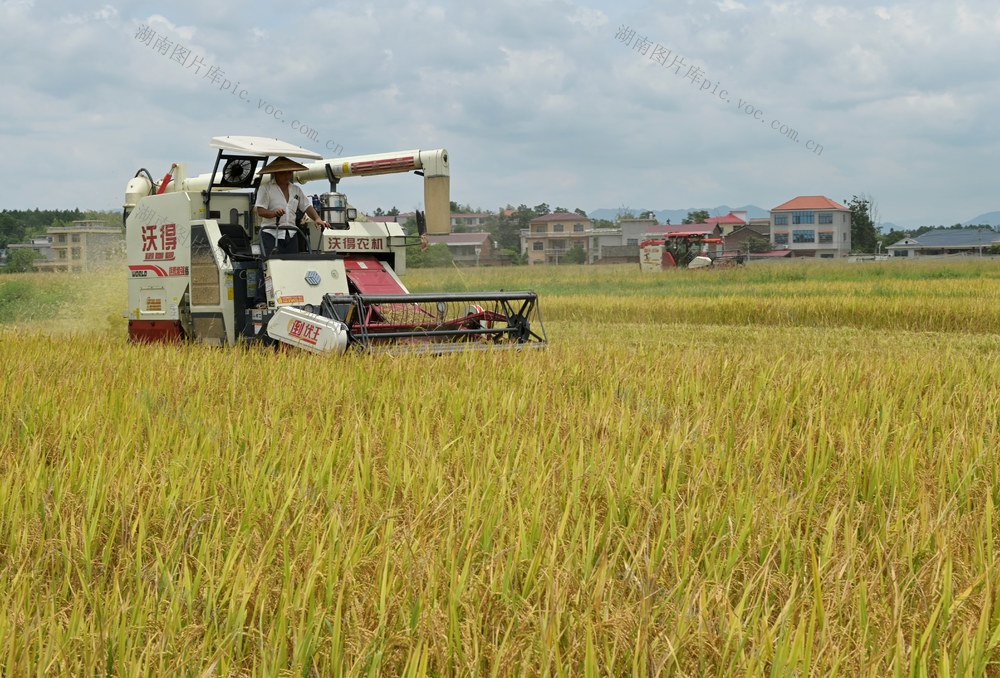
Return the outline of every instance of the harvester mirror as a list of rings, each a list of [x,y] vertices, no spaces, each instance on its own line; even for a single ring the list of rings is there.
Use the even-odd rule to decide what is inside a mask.
[[[427,231],[426,226],[426,220],[423,212],[417,210],[415,213],[418,234],[421,236],[425,235]]]

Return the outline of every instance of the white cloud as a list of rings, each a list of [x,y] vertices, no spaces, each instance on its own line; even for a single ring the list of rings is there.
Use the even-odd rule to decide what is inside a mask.
[[[745,5],[735,0],[723,0],[720,2],[715,3],[719,9],[724,12],[739,10],[746,10],[747,8]]]
[[[609,20],[606,14],[600,10],[584,7],[575,7],[573,14],[568,18],[571,23],[578,24],[588,31],[593,33],[609,24]]]
[[[346,154],[447,146],[453,158],[453,199],[486,207],[539,202],[591,209],[627,203],[655,208],[750,203],[771,207],[798,194],[824,193],[837,200],[861,191],[879,195],[884,217],[897,223],[951,223],[998,208],[990,163],[1000,150],[1000,133],[992,120],[1000,101],[998,7],[987,0],[964,0],[956,6],[921,0],[873,6],[858,0],[685,3],[653,10],[629,0],[612,10],[577,0],[500,0],[483,6],[446,0],[385,0],[360,6],[304,0],[296,12],[234,10],[235,4],[180,1],[148,11],[54,0],[42,7],[31,2],[0,2],[0,18],[7,37],[0,45],[8,95],[0,100],[0,138],[7,167],[39,165],[37,158],[60,158],[60,176],[41,184],[28,173],[0,168],[0,207],[117,207],[126,180],[143,164],[161,177],[172,161],[187,161],[192,174],[207,171],[212,158],[207,139],[220,133],[274,136],[321,151],[327,139],[343,145]],[[623,23],[685,60],[728,91],[728,103],[613,38]],[[133,38],[142,23],[217,67],[249,97],[243,100]],[[388,179],[344,185],[360,207],[420,202],[419,186]],[[767,128],[776,119],[825,147],[820,157]],[[319,143],[297,138],[288,125],[295,119],[319,130]],[[767,116],[763,122],[736,110],[740,98]],[[281,109],[284,121],[261,112],[260,100]],[[52,39],[53,18],[61,19],[59,40]],[[946,179],[927,168],[949,167]]]

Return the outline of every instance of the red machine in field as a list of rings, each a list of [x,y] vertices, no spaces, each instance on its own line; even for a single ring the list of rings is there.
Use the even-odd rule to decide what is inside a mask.
[[[641,243],[640,268],[645,271],[653,271],[676,267],[701,268],[713,265],[713,260],[709,255],[708,247],[712,244],[723,245],[723,239],[709,236],[702,232],[692,231],[665,234],[661,237],[646,240]]]

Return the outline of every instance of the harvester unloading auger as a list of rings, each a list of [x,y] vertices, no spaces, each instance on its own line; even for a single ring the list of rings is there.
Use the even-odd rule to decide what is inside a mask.
[[[360,216],[337,189],[340,179],[411,171],[423,177],[426,218],[417,211],[419,235],[450,233],[449,168],[447,150],[409,151],[331,159],[279,140],[256,137],[215,137],[210,145],[219,150],[212,172],[188,178],[185,163],[176,163],[158,185],[146,169],[138,171],[126,188],[125,215],[128,268],[129,336],[132,341],[169,341],[185,339],[217,345],[244,342],[280,343],[319,353],[365,350],[421,350],[439,353],[472,348],[516,348],[545,346],[546,340],[535,292],[496,292],[411,295],[397,276],[405,273],[405,248],[416,244],[397,223],[379,223]],[[314,161],[293,176],[297,183],[323,179],[329,182],[329,191],[313,197],[314,208],[331,227],[321,230],[310,221],[297,223],[305,251],[260,258],[254,201],[262,180],[257,171],[277,155]],[[267,308],[252,308],[258,283],[265,285]]]

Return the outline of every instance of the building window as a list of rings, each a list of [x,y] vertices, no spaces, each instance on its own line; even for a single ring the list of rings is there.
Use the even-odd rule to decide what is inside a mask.
[[[579,247],[582,249],[586,248],[585,247],[585,245],[584,241],[574,241],[574,247]]]
[[[788,232],[774,232],[774,244],[788,244]]]
[[[541,241],[535,241],[533,244],[533,250],[538,251],[542,251],[544,248],[544,243]]]
[[[76,260],[80,259],[80,248],[72,248],[72,259]]]
[[[58,235],[58,242],[61,243],[65,243],[66,241],[66,236],[65,234],[62,234]]]
[[[59,253],[59,258],[62,259],[66,259],[66,251],[64,250],[60,250]]]
[[[815,243],[815,230],[793,230],[793,243]]]
[[[546,227],[543,223],[543,225],[536,225],[532,227],[531,232],[538,233],[546,233]]]
[[[632,238],[628,239],[627,240],[627,246],[634,247],[632,246],[636,247],[640,244],[639,243],[638,239]]]
[[[833,224],[833,213],[822,213],[819,215],[818,224]]]
[[[556,233],[562,233],[563,231],[563,225],[561,224],[554,224],[553,227],[553,232]]]
[[[822,253],[821,255],[820,253],[820,258],[828,259],[832,259],[835,255],[831,253]]]
[[[575,223],[573,228],[574,232],[584,232],[585,228],[584,229],[584,224],[578,223],[576,225]]]
[[[71,239],[72,242],[77,243],[80,241],[80,235],[78,234],[72,234]]]
[[[819,231],[819,243],[824,244],[832,244],[833,240],[833,231]]]
[[[779,214],[774,216],[774,221],[775,225],[788,225],[788,214]]]
[[[795,211],[793,214],[793,224],[811,224],[815,223],[814,218],[815,215],[813,211]]]

